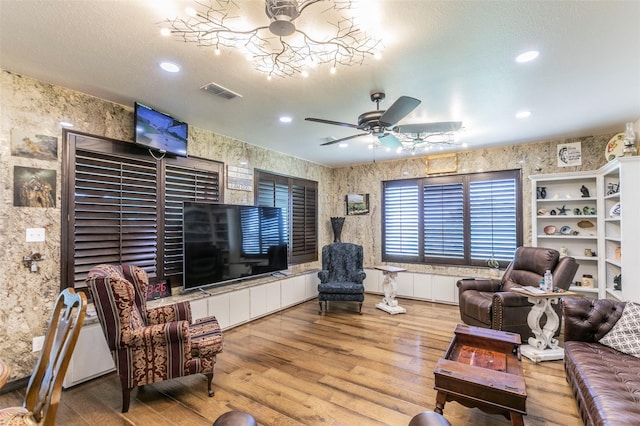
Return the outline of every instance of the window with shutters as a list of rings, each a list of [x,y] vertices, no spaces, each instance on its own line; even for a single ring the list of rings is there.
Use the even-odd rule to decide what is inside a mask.
[[[219,180],[221,163],[195,158],[173,158],[155,159],[147,151],[129,143],[65,131],[62,214],[69,219],[63,222],[62,287],[84,288],[87,274],[93,266],[103,263],[113,264],[130,263],[143,267],[153,280],[169,279],[181,282],[183,257],[182,238],[182,202],[197,200],[217,202],[221,199]]]
[[[316,261],[318,257],[317,246],[317,182],[309,180],[279,175],[264,171],[255,170],[255,201],[256,205],[282,208],[283,218],[287,232],[289,256],[289,264],[295,264]]]
[[[382,260],[411,263],[428,263],[485,266],[488,259],[496,259],[505,267],[512,258],[515,250],[522,242],[522,214],[520,176],[520,170],[506,171],[383,182]]]

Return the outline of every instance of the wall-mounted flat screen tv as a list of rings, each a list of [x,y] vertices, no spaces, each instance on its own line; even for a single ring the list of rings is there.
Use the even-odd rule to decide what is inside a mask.
[[[140,103],[135,102],[135,135],[134,142],[138,145],[163,153],[167,153],[173,155],[187,157],[188,124],[180,121],[166,114]]]
[[[183,285],[185,290],[206,286],[222,285],[228,282],[281,271],[288,268],[286,235],[281,208],[192,202],[183,202],[183,250],[184,255],[183,274],[184,280]]]

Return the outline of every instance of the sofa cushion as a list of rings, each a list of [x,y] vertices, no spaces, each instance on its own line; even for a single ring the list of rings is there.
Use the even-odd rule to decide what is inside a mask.
[[[585,424],[600,425],[627,425],[636,424],[640,418],[640,371],[638,358],[624,354],[601,344],[575,341],[564,341],[566,375],[578,404],[578,409]]]
[[[640,305],[628,301],[625,307],[620,318],[609,332],[599,340],[599,343],[607,346],[629,355],[640,358]]]

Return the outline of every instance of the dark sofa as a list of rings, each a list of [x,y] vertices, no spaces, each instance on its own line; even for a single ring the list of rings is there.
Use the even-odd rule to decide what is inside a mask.
[[[580,415],[585,425],[625,425],[640,424],[640,358],[625,354],[597,342],[614,326],[621,316],[626,303],[604,299],[574,298],[565,298],[563,302],[565,367],[566,377],[576,399]]]

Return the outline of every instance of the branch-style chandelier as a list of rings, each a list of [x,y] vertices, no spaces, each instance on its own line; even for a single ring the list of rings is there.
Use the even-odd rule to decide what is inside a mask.
[[[439,132],[427,133],[429,132],[420,133],[393,133],[402,145],[396,148],[396,152],[401,153],[401,152],[410,153],[415,156],[421,152],[429,152],[435,149],[443,150],[449,148],[466,147],[466,144],[461,139],[464,127],[456,131]],[[378,141],[376,141],[370,145],[370,148],[381,148],[390,149]]]
[[[296,75],[307,75],[309,69],[322,64],[331,64],[330,72],[335,72],[337,66],[349,66],[363,63],[367,58],[377,56],[381,47],[381,41],[368,35],[357,26],[353,17],[340,16],[336,22],[329,22],[330,31],[320,34],[311,33],[318,30],[316,23],[313,29],[303,29],[296,27],[295,22],[308,7],[323,2],[327,7],[320,9],[322,13],[332,10],[341,15],[352,8],[352,0],[265,0],[265,13],[270,20],[270,24],[246,29],[242,29],[243,17],[231,15],[242,12],[234,0],[210,0],[206,3],[195,1],[195,8],[189,8],[187,18],[166,19],[170,33],[185,42],[212,49],[216,54],[220,54],[222,48],[240,49],[253,64],[257,70],[266,74],[270,78],[274,76],[284,77]],[[243,6],[255,4],[257,2],[238,2]]]

